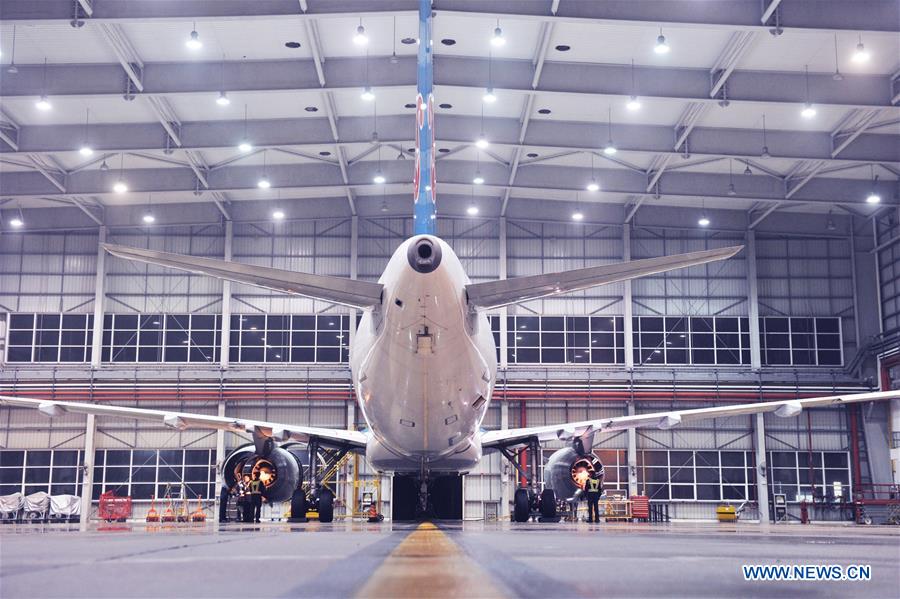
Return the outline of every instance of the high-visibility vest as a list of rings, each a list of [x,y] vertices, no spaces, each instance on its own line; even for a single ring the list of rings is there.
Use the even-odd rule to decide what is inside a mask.
[[[587,482],[588,486],[588,492],[598,492],[600,488],[600,480],[595,478],[589,478]]]
[[[261,481],[257,480],[253,480],[249,483],[250,493],[255,495],[257,494],[261,494],[261,489],[262,485]]]

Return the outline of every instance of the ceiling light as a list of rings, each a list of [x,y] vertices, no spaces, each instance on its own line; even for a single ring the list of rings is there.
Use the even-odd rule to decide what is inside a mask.
[[[120,178],[114,183],[113,187],[113,191],[117,193],[124,193],[128,191],[128,188],[125,182]]]
[[[13,217],[9,222],[10,225],[14,228],[20,228],[24,226],[24,222],[21,217]]]
[[[667,42],[665,37],[661,32],[657,39],[656,44],[654,48],[654,52],[661,55],[666,54],[671,50]]]
[[[360,46],[364,46],[368,44],[369,39],[366,33],[364,26],[361,23],[357,28],[353,40],[354,44]]]
[[[769,149],[767,146],[763,146],[761,154],[762,159],[763,158],[770,158],[771,156]]]
[[[109,167],[106,161],[104,160],[103,160],[98,170],[105,171],[109,170]]]
[[[600,187],[596,180],[592,179],[587,185],[586,187],[587,191],[594,192],[598,191]]]
[[[603,151],[607,156],[611,156],[617,154],[617,149],[611,140],[609,140]]]
[[[704,227],[709,226],[711,222],[709,218],[705,215],[701,215],[701,216],[698,221],[698,225]]]
[[[245,139],[239,143],[238,148],[241,152],[247,153],[253,150],[253,146],[249,141]]]
[[[629,100],[626,105],[627,109],[631,111],[636,111],[641,108],[641,104],[637,96],[631,96]]]
[[[263,176],[263,177],[258,180],[257,184],[258,188],[264,189],[268,189],[272,186],[266,175]]]
[[[488,87],[486,91],[483,96],[483,101],[490,104],[496,102],[497,98],[492,88]]]
[[[189,39],[185,42],[186,47],[192,50],[197,50],[201,49],[203,45],[199,38],[199,33],[195,29],[190,32]]]
[[[815,117],[817,112],[811,103],[807,102],[804,106],[801,112],[801,116],[808,119]]]
[[[383,213],[385,213],[389,211],[388,204],[387,206],[386,200],[383,200],[381,205],[380,210]]]
[[[79,150],[79,152],[82,156],[87,157],[91,156],[94,152],[92,148],[86,144],[81,146]]]
[[[857,45],[855,51],[853,55],[852,60],[857,63],[863,63],[867,62],[870,58],[870,53],[866,49],[863,43],[860,41]]]
[[[285,214],[282,210],[276,209],[276,210],[272,212],[272,218],[275,220],[282,220],[285,218]]]
[[[221,91],[215,102],[220,106],[229,106],[230,102],[225,91]]]
[[[574,211],[571,216],[572,220],[578,221],[582,221],[584,217],[583,213],[579,210]]]
[[[39,100],[35,104],[36,108],[42,111],[47,111],[51,110],[52,106],[46,94],[40,96]]]
[[[373,178],[373,182],[377,184],[383,184],[386,182],[386,178],[384,176],[381,171],[377,171]]]
[[[752,171],[749,165],[746,165],[744,170],[743,173],[745,175],[752,175]]]
[[[829,215],[827,219],[826,228],[829,231],[835,231],[836,229],[836,225],[829,212]]]
[[[476,147],[480,149],[485,149],[490,146],[489,142],[484,135],[481,135],[475,142]]]
[[[876,204],[880,203],[881,200],[880,195],[878,195],[875,191],[871,191],[873,192],[870,192],[866,199],[866,202],[870,204]]]
[[[375,94],[370,86],[366,86],[361,94],[361,98],[366,101],[373,101],[375,98]]]
[[[729,196],[733,196],[737,195],[736,192],[735,187],[733,183],[730,183],[728,187],[727,194]]]
[[[493,30],[493,35],[491,39],[491,44],[496,47],[500,47],[506,44],[506,40],[503,34],[502,29],[498,26]]]
[[[467,214],[471,216],[476,216],[479,212],[479,208],[473,203],[467,207]]]
[[[151,224],[155,222],[155,217],[152,212],[148,210],[142,217],[142,221],[147,224]]]
[[[473,184],[479,185],[484,184],[485,180],[481,174],[479,173],[481,172],[476,172],[476,173],[473,179]]]

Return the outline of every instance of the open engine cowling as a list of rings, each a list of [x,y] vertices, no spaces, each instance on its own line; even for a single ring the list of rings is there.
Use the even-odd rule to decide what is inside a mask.
[[[555,491],[557,498],[569,500],[576,496],[577,492],[583,492],[587,481],[593,472],[599,472],[602,487],[604,471],[601,461],[592,453],[585,453],[576,448],[576,443],[553,453],[545,466],[544,473],[544,482],[545,488],[550,488]]]
[[[264,486],[264,495],[270,503],[290,500],[293,493],[302,483],[303,463],[299,449],[290,446],[280,447],[271,447],[268,453],[264,455],[258,454],[253,443],[236,449],[228,456],[223,466],[223,476],[225,483],[230,488],[245,474],[249,474],[252,478],[254,473],[258,474]]]

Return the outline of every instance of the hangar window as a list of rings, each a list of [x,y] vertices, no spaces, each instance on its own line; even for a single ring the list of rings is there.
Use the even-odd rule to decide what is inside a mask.
[[[748,318],[730,317],[696,317],[680,316],[670,317],[641,316],[633,318],[634,361],[636,365],[750,365],[750,349],[749,322]]]
[[[245,314],[232,316],[232,343],[230,349],[231,361],[237,363],[347,363],[349,356],[350,315],[335,314],[304,315]]]
[[[97,500],[102,492],[113,491],[118,495],[128,495],[137,500],[150,500],[153,496],[160,497],[172,496],[178,498],[185,496],[191,499],[199,497],[207,499],[215,496],[215,451],[207,449],[136,449],[132,450],[98,450],[95,455],[95,466],[93,492],[93,499]]]
[[[15,493],[31,494],[37,492],[45,492],[51,495],[60,495],[64,494],[79,495],[81,488],[81,472],[80,468],[82,451],[73,450],[1,450],[0,455],[0,496]]]
[[[623,317],[533,316],[509,316],[507,322],[508,360],[510,364],[526,364],[530,363],[549,364],[607,364],[624,363]]]
[[[760,333],[762,360],[766,366],[839,366],[843,365],[840,317],[779,317],[769,316],[760,318]]]
[[[117,363],[150,363],[173,362],[211,363],[216,361],[220,344],[220,316],[203,314],[168,315],[160,314],[105,314],[102,361]]]
[[[93,315],[83,314],[11,314],[9,320],[7,362],[85,362],[90,360],[92,337]]]

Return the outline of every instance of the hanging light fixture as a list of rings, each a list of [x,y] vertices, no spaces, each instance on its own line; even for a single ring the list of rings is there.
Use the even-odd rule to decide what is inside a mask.
[[[595,192],[599,190],[600,186],[596,180],[594,170],[594,153],[590,151],[591,165],[591,178],[586,186],[586,190],[591,192]]]
[[[216,103],[220,106],[228,106],[230,102],[225,89],[225,55],[223,54],[221,66],[221,89],[217,98],[216,99]]]
[[[626,106],[629,111],[638,111],[641,107],[641,103],[639,100],[636,92],[635,77],[634,61],[632,58],[631,63],[631,69],[630,73],[631,77],[631,94],[627,103]]]
[[[194,21],[192,30],[190,33],[188,40],[186,40],[185,44],[188,49],[195,51],[200,50],[203,46],[203,44],[199,38],[199,34],[196,30],[196,24]]]
[[[868,62],[871,56],[869,52],[865,47],[861,40],[861,33],[853,55],[853,61],[857,63],[863,63]]]
[[[25,222],[22,212],[21,208],[22,207],[18,206],[18,214],[10,219],[9,223],[11,227],[16,228],[21,228],[24,226]]]
[[[762,116],[762,126],[763,144],[761,152],[761,158],[769,158],[771,157],[767,143],[766,117],[764,113]]]
[[[805,77],[806,97],[806,101],[803,108],[801,112],[801,116],[808,119],[815,117],[817,112],[815,108],[810,101],[809,88],[809,77],[808,64],[805,67]]]
[[[83,140],[79,150],[80,155],[86,157],[90,157],[94,152],[90,145],[88,141],[89,111],[89,107],[86,111],[86,117],[83,138]]]
[[[12,38],[11,63],[6,71],[10,74],[18,74],[18,69],[15,63],[16,32],[16,24],[13,25]]]
[[[727,196],[733,196],[737,195],[736,192],[733,180],[733,159],[729,159],[729,185],[727,191]]]
[[[833,212],[829,211],[826,223],[826,229],[829,231],[834,231],[836,230],[836,226],[835,222],[832,217],[832,213]]]
[[[670,48],[665,37],[662,32],[662,28],[660,26],[660,34],[657,38],[656,43],[654,50],[655,53],[661,55],[667,54],[670,50]]]
[[[364,46],[368,44],[369,40],[368,36],[367,36],[365,27],[363,26],[361,18],[360,19],[359,24],[353,37],[353,41],[355,45],[360,46]]]
[[[385,184],[386,180],[381,168],[381,148],[379,145],[378,150],[378,168],[373,178],[373,182],[376,184]]]
[[[399,63],[399,58],[396,53],[396,16],[394,16],[393,19],[392,49],[392,54],[390,58],[390,62],[395,65]]]
[[[46,92],[47,59],[45,56],[42,74],[42,91],[38,101],[35,103],[36,109],[43,111],[48,111],[52,109],[52,105]]]
[[[492,53],[493,52],[489,51],[489,62],[488,85],[485,92],[483,96],[483,102],[491,104],[496,102],[497,98],[494,92],[492,81]]]
[[[465,212],[470,216],[475,216],[479,213],[479,209],[475,202],[475,189],[473,185],[471,192],[472,197],[471,198],[470,203]]]
[[[479,136],[475,142],[476,147],[482,150],[488,148],[490,144],[484,132],[484,107],[482,104],[481,111],[481,131]]]
[[[831,78],[835,81],[843,81],[843,76],[839,70],[838,44],[838,38],[836,32],[834,35],[834,44],[835,66],[835,71]]]
[[[743,172],[744,175],[752,175],[752,171],[749,165],[750,164],[745,164],[745,168]]]
[[[279,209],[275,209],[272,213],[271,217],[272,215],[273,220],[279,221],[284,220],[285,216],[285,214],[283,210]]]
[[[253,150],[253,147],[247,136],[248,128],[248,107],[245,103],[244,120],[244,134],[242,140],[238,143],[238,148],[242,153],[247,153]]]
[[[610,156],[617,154],[617,149],[614,144],[612,139],[611,130],[611,104],[608,108],[608,141],[603,151],[605,155]]]
[[[154,215],[152,211],[152,193],[148,193],[148,205],[147,209],[142,216],[142,221],[146,224],[153,224],[156,220]]]
[[[113,191],[117,193],[124,193],[128,191],[128,187],[123,178],[124,162],[124,153],[120,153],[120,169],[119,176],[117,180],[113,186]]]
[[[707,215],[701,212],[701,216],[698,220],[698,225],[704,227],[705,227],[709,226],[711,222]]]
[[[493,31],[493,34],[491,40],[491,45],[495,47],[502,47],[506,42],[503,32],[499,24],[499,18],[497,24]]]
[[[571,216],[572,220],[577,221],[582,221],[584,217],[584,215],[580,209],[576,208],[576,209],[572,214]]]
[[[369,56],[367,51],[365,61],[365,86],[363,91],[360,97],[365,101],[372,101],[376,98],[373,90],[369,83]]]
[[[874,174],[874,165],[870,165],[872,180],[872,188],[871,190],[866,198],[866,202],[869,204],[877,204],[881,202],[881,198],[876,189],[876,185],[878,180],[878,176]]]
[[[268,189],[271,187],[271,183],[268,178],[267,173],[267,151],[263,151],[264,164],[263,173],[261,177],[257,183],[257,187],[261,189]]]

